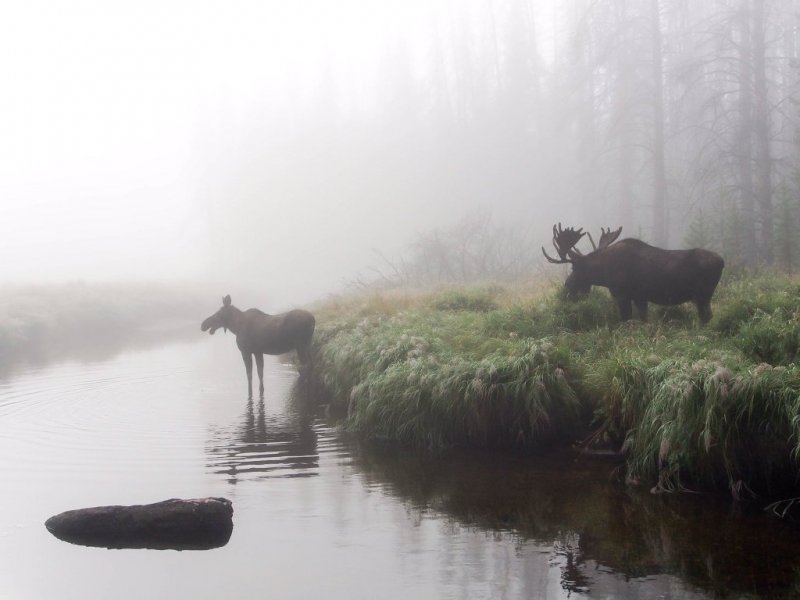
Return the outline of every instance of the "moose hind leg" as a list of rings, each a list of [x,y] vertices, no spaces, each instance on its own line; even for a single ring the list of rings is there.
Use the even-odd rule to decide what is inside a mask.
[[[306,366],[310,364],[311,360],[311,355],[310,344],[297,347],[297,354],[299,362],[302,366]]]
[[[705,324],[709,322],[712,317],[712,311],[709,299],[704,301],[697,301],[696,303],[698,314],[701,324]]]
[[[263,398],[264,394],[263,372],[264,368],[264,355],[256,352],[255,357],[258,377],[259,379],[259,389],[260,397]]]
[[[632,315],[632,304],[630,298],[614,297],[618,305],[621,320],[626,321],[630,319]]]
[[[242,351],[242,356],[245,366],[247,376],[248,388],[248,399],[252,399],[252,354],[248,352]]]

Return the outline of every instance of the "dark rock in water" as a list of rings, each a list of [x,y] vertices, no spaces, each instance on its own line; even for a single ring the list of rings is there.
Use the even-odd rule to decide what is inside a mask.
[[[75,544],[111,548],[137,548],[191,550],[202,550],[224,546],[231,536],[233,525],[232,518],[233,510],[231,502],[224,498],[204,498],[200,499],[172,499],[152,504],[125,506],[103,506],[67,511],[50,518],[44,523],[48,530],[59,539]]]

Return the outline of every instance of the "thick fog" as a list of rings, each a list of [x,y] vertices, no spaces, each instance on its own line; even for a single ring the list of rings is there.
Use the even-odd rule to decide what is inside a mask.
[[[578,227],[624,226],[624,233],[667,247],[698,245],[717,248],[729,262],[797,264],[792,234],[800,219],[797,152],[798,8],[796,0],[654,0],[645,3],[578,0],[392,0],[185,2],[18,2],[0,9],[0,281],[163,280],[220,282],[220,294],[256,288],[273,308],[309,301],[350,286],[533,276],[556,268],[542,262],[539,245],[548,243],[554,221]]]

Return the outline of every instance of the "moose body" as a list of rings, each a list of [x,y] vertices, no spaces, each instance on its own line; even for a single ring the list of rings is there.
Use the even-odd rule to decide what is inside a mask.
[[[278,315],[270,315],[254,308],[243,311],[232,305],[230,295],[223,299],[223,307],[213,315],[204,320],[201,326],[201,331],[208,331],[212,336],[219,327],[231,330],[236,336],[236,342],[244,360],[247,376],[249,397],[252,397],[252,364],[254,355],[258,373],[260,394],[264,393],[263,376],[263,354],[276,355],[296,351],[302,365],[307,365],[310,361],[310,348],[315,326],[315,318],[310,312],[303,310],[294,310]]]
[[[617,303],[623,321],[632,316],[632,304],[636,305],[642,319],[646,321],[648,302],[670,306],[692,301],[696,306],[701,323],[711,320],[712,313],[710,301],[722,274],[725,261],[716,253],[705,249],[669,250],[654,247],[640,240],[628,238],[614,243],[621,230],[603,232],[599,247],[585,255],[574,249],[574,245],[585,233],[562,229],[554,228],[554,244],[562,260],[556,260],[544,255],[552,262],[571,263],[573,268],[565,284],[569,297],[589,292],[592,285],[606,286]]]

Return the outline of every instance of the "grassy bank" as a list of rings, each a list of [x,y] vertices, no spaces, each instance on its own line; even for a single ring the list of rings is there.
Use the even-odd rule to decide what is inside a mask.
[[[794,362],[800,349],[800,287],[795,280],[774,273],[725,278],[714,299],[714,318],[707,328],[699,326],[692,306],[652,310],[650,323],[619,323],[614,304],[603,289],[594,291],[586,300],[570,304],[561,299],[559,286],[505,288],[489,286],[424,293],[381,293],[330,302],[318,308],[315,370],[334,407],[346,414],[345,427],[368,437],[395,440],[416,445],[530,449],[592,433],[592,443],[620,450],[626,459],[628,479],[666,490],[700,487],[727,487],[736,495],[784,493],[800,486],[797,477],[800,454],[800,371]]]
[[[208,301],[203,305],[202,300],[212,297],[196,287],[160,284],[96,284],[72,283],[53,285],[21,285],[0,287],[0,359],[5,363],[31,358],[42,359],[65,355],[92,347],[106,347],[123,342],[147,330],[162,328],[192,319],[197,320],[208,307]]]

